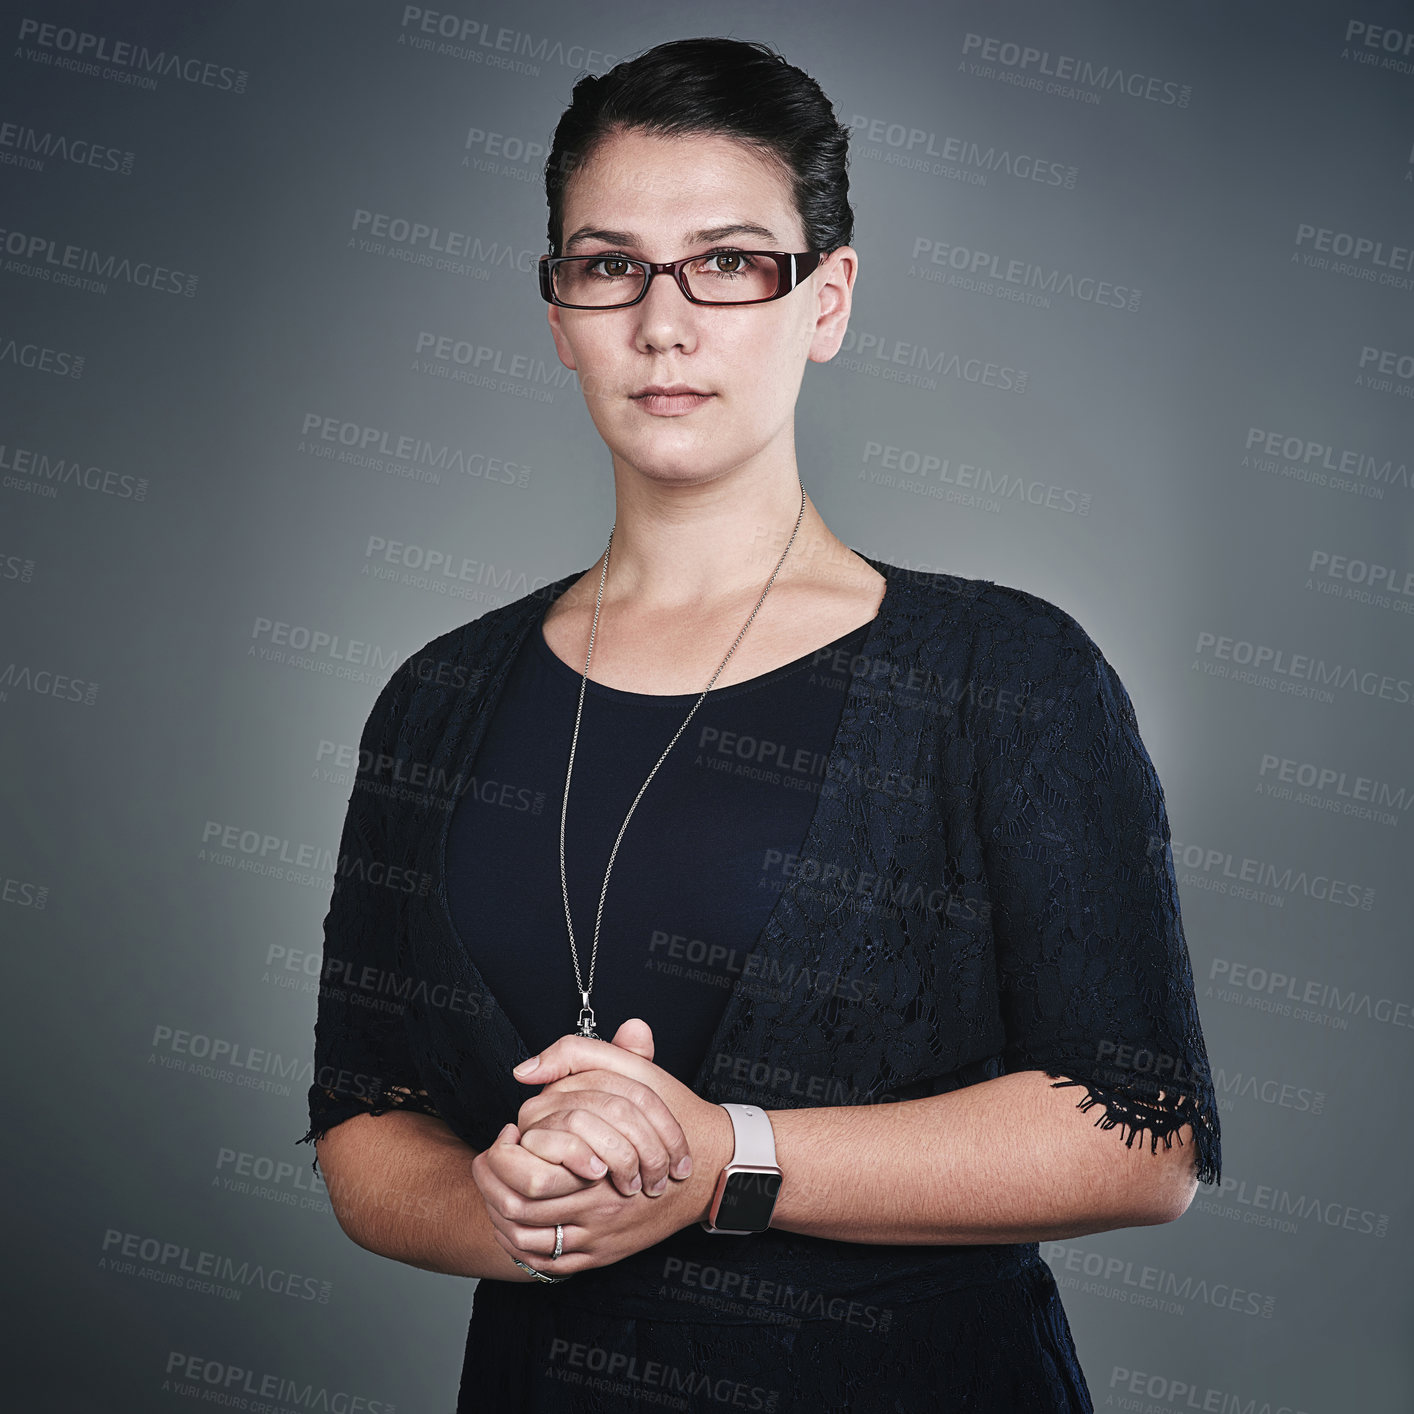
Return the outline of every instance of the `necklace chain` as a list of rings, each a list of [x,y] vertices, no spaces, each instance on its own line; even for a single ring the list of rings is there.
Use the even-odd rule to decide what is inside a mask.
[[[577,1034],[601,1040],[594,1028],[594,1014],[590,1004],[599,940],[600,926],[609,877],[621,841],[629,821],[648,785],[706,697],[754,619],[771,588],[798,532],[805,509],[805,492],[802,482],[800,510],[789,541],[758,600],[718,668],[639,789],[620,827],[611,852],[599,898],[587,986],[582,977],[570,913],[565,860],[565,829],[569,789],[593,650],[616,522],[611,531],[605,553],[581,686],[569,756],[560,822],[560,873],[566,920],[577,987],[581,997],[581,1007],[577,1024]]]

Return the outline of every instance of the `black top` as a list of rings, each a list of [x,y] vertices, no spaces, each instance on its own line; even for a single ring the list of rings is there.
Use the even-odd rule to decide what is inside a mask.
[[[1121,678],[1080,624],[1057,605],[1016,587],[914,570],[863,556],[888,582],[856,657],[827,671],[845,690],[827,766],[800,852],[758,936],[762,984],[748,968],[735,977],[690,1087],[703,1100],[790,1109],[884,1104],[920,1143],[917,1157],[878,1177],[911,1197],[943,1116],[931,1098],[1017,1072],[1043,1072],[1128,1147],[1191,1144],[1200,1182],[1220,1181],[1220,1124],[1180,913],[1164,796]],[[351,1116],[403,1110],[437,1116],[472,1149],[486,1149],[528,1096],[510,1067],[573,1023],[576,1007],[559,893],[556,810],[575,697],[512,773],[490,726],[525,741],[510,701],[548,721],[551,693],[505,696],[512,670],[552,669],[576,692],[579,676],[534,643],[548,606],[591,566],[430,640],[381,689],[364,729],[328,915],[309,1101],[308,1143]],[[457,1408],[618,1414],[689,1394],[700,1409],[730,1402],[783,1414],[934,1408],[939,1401],[980,1414],[1079,1414],[1092,1408],[1057,1287],[1036,1243],[868,1243],[780,1230],[724,1239],[691,1222],[664,1240],[557,1286],[483,1279],[476,1288]],[[611,968],[614,942],[644,950],[645,927],[707,938],[698,918],[613,916],[645,894],[679,900],[729,866],[693,833],[696,816],[644,814],[660,800],[656,776],[629,824],[609,887],[600,965]],[[458,935],[449,913],[447,843],[464,781],[477,771],[477,801],[542,826],[542,877],[503,888],[510,824],[486,831],[474,876],[487,884],[461,914],[478,924]],[[636,789],[696,699],[682,698],[630,769],[609,772],[602,833],[569,840],[577,939],[587,955],[604,857]],[[512,981],[488,978],[493,960],[524,956],[528,933],[552,958],[540,990],[570,998],[564,1021],[542,1008],[511,1018]],[[593,689],[570,796],[570,826],[577,825],[581,765],[631,745],[614,732],[613,709],[634,712],[634,698]],[[492,895],[515,895],[541,918],[508,945],[486,942]],[[764,790],[733,822],[760,824],[790,793]],[[791,843],[784,831],[754,839],[753,885],[768,847]],[[757,689],[740,683],[711,707],[752,706]],[[601,1031],[611,1031],[628,1008],[601,1000]],[[697,718],[674,746],[700,755]],[[1025,1142],[1026,1116],[998,1140]],[[635,888],[621,887],[620,863],[640,873]],[[671,1063],[680,1076],[692,1058],[686,1045]],[[526,811],[512,813],[516,790],[530,791]],[[755,924],[738,914],[738,947]]]
[[[708,693],[642,794],[614,858],[604,903],[591,996],[596,1032],[607,1041],[627,1017],[641,1017],[654,1029],[655,1063],[690,1086],[736,980],[740,977],[807,832],[844,702],[845,665],[866,637],[867,623],[784,666]],[[535,1052],[576,1028],[580,1008],[558,869],[561,807],[582,674],[554,654],[537,625],[519,649],[451,824],[446,851],[449,911],[491,993]],[[619,690],[594,681],[592,662],[571,779],[565,830],[566,879],[581,974],[588,984],[600,895],[613,843],[640,787],[702,693],[658,695]]]

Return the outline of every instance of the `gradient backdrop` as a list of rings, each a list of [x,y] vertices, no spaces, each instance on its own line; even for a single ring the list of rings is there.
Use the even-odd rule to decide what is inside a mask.
[[[831,364],[808,367],[797,420],[800,469],[812,497],[845,543],[898,564],[984,577],[1040,593],[1078,617],[1122,675],[1167,793],[1187,931],[1224,1123],[1226,1177],[1176,1224],[1046,1244],[1099,1408],[1389,1414],[1414,1408],[1414,1285],[1409,1281],[1414,769],[1414,10],[1403,4],[826,3],[403,6],[395,3],[43,4],[0,5],[0,726],[7,807],[0,831],[0,916],[10,988],[11,1170],[7,1400],[28,1411],[451,1410],[473,1285],[369,1255],[342,1236],[303,1146],[323,919],[359,729],[392,667],[435,635],[595,560],[614,514],[609,459],[551,342],[533,273],[546,228],[541,164],[575,78],[665,39],[708,32],[769,41],[818,79],[850,125],[860,273],[848,342]]]

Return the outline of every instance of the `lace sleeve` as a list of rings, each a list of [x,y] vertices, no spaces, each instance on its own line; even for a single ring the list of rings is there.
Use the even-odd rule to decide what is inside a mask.
[[[1130,698],[1113,668],[1073,617],[1029,595],[1032,608],[1021,631],[1000,653],[1024,679],[1020,700],[1047,703],[1034,714],[1006,718],[982,771],[981,812],[1009,1070],[1041,1070],[1061,1085],[1085,1087],[1079,1109],[1104,1108],[1096,1125],[1120,1128],[1127,1146],[1147,1132],[1153,1153],[1191,1124],[1200,1182],[1220,1181],[1220,1125],[1180,914],[1164,794],[1139,733]]]
[[[398,841],[390,837],[391,810],[388,786],[378,778],[387,774],[397,750],[397,724],[414,681],[405,663],[381,690],[361,735],[358,768],[342,830],[330,903],[323,925],[324,940],[316,1023],[313,1082],[308,1091],[310,1127],[298,1143],[312,1143],[355,1113],[381,1114],[397,1108],[438,1115],[419,1083],[405,1036],[401,996],[407,993],[397,970],[398,897],[410,877],[400,865]]]

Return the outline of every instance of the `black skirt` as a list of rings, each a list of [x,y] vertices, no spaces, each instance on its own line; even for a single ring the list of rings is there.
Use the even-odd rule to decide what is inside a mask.
[[[1093,1407],[1053,1275],[1031,1245],[1017,1246],[1009,1272],[917,1296],[896,1289],[818,1301],[799,1287],[722,1291],[720,1281],[691,1279],[685,1268],[631,1304],[634,1315],[614,1301],[585,1302],[570,1291],[579,1277],[558,1285],[481,1280],[476,1288],[457,1406],[458,1414],[629,1414],[652,1410],[754,1410],[777,1414],[818,1414],[829,1409],[871,1414],[1090,1414]]]

